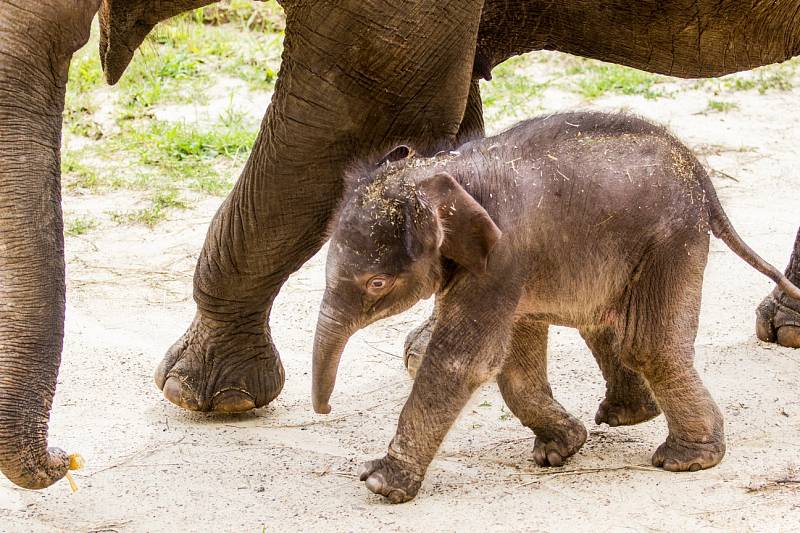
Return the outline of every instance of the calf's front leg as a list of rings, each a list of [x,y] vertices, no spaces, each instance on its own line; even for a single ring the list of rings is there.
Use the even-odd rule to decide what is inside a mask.
[[[510,335],[515,295],[499,289],[488,280],[476,287],[472,276],[468,276],[470,283],[466,280],[450,289],[438,303],[438,318],[425,356],[420,367],[411,393],[400,415],[397,431],[385,457],[362,464],[359,476],[371,491],[384,496],[394,503],[409,501],[417,494],[427,468],[450,428],[469,399],[478,387],[496,375],[502,368]]]

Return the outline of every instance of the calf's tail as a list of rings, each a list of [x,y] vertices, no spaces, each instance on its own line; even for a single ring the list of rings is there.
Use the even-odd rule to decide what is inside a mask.
[[[713,235],[723,241],[730,249],[751,266],[774,281],[787,295],[794,299],[800,300],[800,289],[791,282],[782,272],[762,258],[744,242],[733,227],[720,202],[706,170],[697,161],[696,171],[705,192],[710,225]]]

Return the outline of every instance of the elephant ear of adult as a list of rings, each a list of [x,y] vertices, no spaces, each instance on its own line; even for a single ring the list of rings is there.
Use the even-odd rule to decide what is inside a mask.
[[[107,82],[112,86],[118,82],[132,59],[135,51],[141,44],[155,25],[144,21],[139,12],[143,9],[129,0],[103,0],[99,13],[100,27],[101,31],[99,51],[101,62]],[[145,2],[139,2],[140,7]]]
[[[454,261],[474,274],[480,274],[486,271],[489,256],[497,241],[502,237],[502,233],[486,211],[450,174],[440,173],[422,180],[418,185],[419,191],[434,208],[444,231],[444,238],[440,248],[442,255]]]

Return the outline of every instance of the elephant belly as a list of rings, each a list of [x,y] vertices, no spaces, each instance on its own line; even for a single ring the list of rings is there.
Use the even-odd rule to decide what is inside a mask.
[[[582,261],[573,260],[559,261],[561,269],[553,269],[540,266],[534,270],[516,310],[517,315],[531,316],[538,320],[562,326],[576,327],[606,323],[618,306],[619,300],[632,274],[634,267],[627,261],[604,254],[598,254],[594,257],[584,257]],[[552,262],[549,266],[556,266]]]

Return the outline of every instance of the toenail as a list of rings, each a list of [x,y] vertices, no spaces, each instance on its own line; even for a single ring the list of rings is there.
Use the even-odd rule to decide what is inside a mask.
[[[561,466],[563,460],[561,456],[556,451],[552,451],[547,454],[547,459],[550,465],[551,466],[556,467]]]
[[[395,504],[402,503],[405,499],[405,492],[399,489],[395,489],[390,492],[389,497],[390,502]]]
[[[384,480],[382,474],[378,473],[374,473],[370,475],[366,481],[366,485],[369,490],[379,495],[384,485]]]
[[[163,394],[168,400],[176,405],[185,409],[196,411],[200,411],[200,406],[191,390],[179,380],[174,377],[168,377],[164,385]]]
[[[217,412],[230,413],[235,413],[248,411],[255,408],[255,402],[252,396],[246,391],[239,389],[226,389],[215,394],[212,400],[212,410]]]

